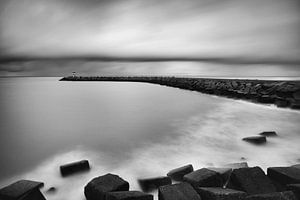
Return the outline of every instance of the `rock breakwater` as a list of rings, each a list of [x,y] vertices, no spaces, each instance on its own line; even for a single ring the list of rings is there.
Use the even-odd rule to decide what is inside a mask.
[[[254,102],[266,104],[273,104],[279,107],[288,107],[294,109],[300,109],[300,81],[277,81],[267,80],[221,79],[199,78],[162,77],[95,77],[91,77],[73,76],[71,77],[65,77],[59,80],[62,81],[106,81],[129,82],[143,82],[157,84],[200,92],[220,96],[237,99],[242,99]]]

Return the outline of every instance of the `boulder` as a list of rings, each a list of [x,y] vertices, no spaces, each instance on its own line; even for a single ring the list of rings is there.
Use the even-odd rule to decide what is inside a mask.
[[[300,184],[290,184],[288,185],[287,186],[287,190],[293,191],[298,200],[300,200]]]
[[[221,175],[222,179],[223,179],[223,183],[227,183],[227,182],[229,179],[232,172],[232,168],[216,168],[212,167],[210,168],[206,168],[208,169],[216,172]]]
[[[105,174],[107,175],[100,176],[93,179],[85,186],[84,191],[85,196],[87,200],[104,200],[106,199],[106,195],[108,192],[121,191],[128,191],[129,189],[129,183],[117,175],[111,174]]]
[[[284,192],[279,192],[264,194],[251,195],[245,198],[245,200],[297,200],[296,197],[292,191],[286,191]]]
[[[78,172],[85,171],[89,170],[90,168],[88,160],[83,160],[79,161],[70,163],[60,166],[60,171],[62,176],[67,176]]]
[[[265,131],[260,133],[259,134],[259,135],[268,137],[277,136],[277,133],[274,131]]]
[[[39,182],[27,180],[20,180],[5,187],[1,189],[0,190],[0,199],[3,200],[45,200],[45,198],[42,194],[39,189],[40,188],[44,185],[42,182]]]
[[[225,167],[235,169],[244,168],[248,168],[249,167],[247,162],[241,162],[239,163],[230,163],[223,166]]]
[[[176,181],[181,181],[183,180],[183,176],[189,173],[193,172],[193,167],[190,163],[189,165],[186,165],[172,170],[167,173],[167,176]]]
[[[300,164],[297,164],[295,165],[290,166],[293,167],[300,169]]]
[[[267,169],[267,173],[268,177],[284,185],[288,184],[299,183],[300,183],[300,169],[299,169],[295,167],[271,167]]]
[[[230,179],[230,183],[228,187],[234,189],[241,190],[249,194],[260,194],[276,192],[276,189],[269,178],[265,174],[263,170],[259,167],[249,167],[251,168],[246,168],[234,169],[231,174]]]
[[[257,102],[264,103],[274,103],[274,100],[271,96],[267,95],[261,95],[263,96],[259,96],[257,100],[259,101]]]
[[[264,136],[249,136],[251,137],[246,137],[241,140],[243,140],[250,143],[257,144],[262,144],[266,143],[266,137]]]
[[[107,193],[106,198],[106,200],[153,200],[153,195],[145,193],[138,191],[119,191],[117,192],[111,192]]]
[[[158,192],[158,200],[201,200],[201,198],[199,195],[189,183],[177,183],[179,184],[168,185],[159,187]]]
[[[279,107],[283,108],[288,106],[289,105],[289,101],[286,100],[282,98],[283,99],[276,98],[275,103],[276,106]]]
[[[218,173],[214,171],[210,170],[206,168],[201,168],[203,169],[200,169],[185,175],[183,179],[185,181],[189,183],[195,187],[201,186],[204,187],[222,187],[223,185],[223,181],[222,176]]]
[[[244,200],[244,199],[247,195],[245,192],[231,189],[218,188],[214,187],[197,187],[196,190],[203,200]]]
[[[163,176],[161,177],[156,177],[152,178],[140,179],[138,180],[139,184],[143,191],[148,192],[156,189],[161,186],[166,185],[168,185],[172,183],[171,178],[167,176]]]

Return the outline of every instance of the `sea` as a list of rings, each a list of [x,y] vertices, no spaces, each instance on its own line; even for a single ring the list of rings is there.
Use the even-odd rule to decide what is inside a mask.
[[[249,166],[260,166],[265,170],[270,166],[289,166],[300,162],[300,111],[253,103],[241,100],[236,100],[204,94],[198,92],[145,83],[121,82],[62,82],[58,80],[62,77],[10,77],[0,79],[0,188],[20,179],[41,181],[45,183],[42,191],[48,200],[84,200],[83,188],[92,178],[109,173],[117,174],[129,182],[131,190],[140,190],[137,180],[141,178],[164,176],[170,170],[184,165],[191,164],[197,169],[204,167],[215,167],[222,166],[228,163],[248,162]],[[66,177],[60,175],[59,166],[64,164],[83,159],[89,160],[91,167],[90,171]],[[242,141],[243,137],[256,135],[263,131],[276,131],[279,136],[269,138],[265,145],[255,145]],[[52,193],[46,191],[51,187],[56,187],[56,191]],[[280,80],[285,77],[274,77],[267,79]]]

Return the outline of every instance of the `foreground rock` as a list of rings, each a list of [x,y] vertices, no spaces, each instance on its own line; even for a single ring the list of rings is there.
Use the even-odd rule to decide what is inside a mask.
[[[274,131],[264,131],[266,132],[262,132],[258,135],[269,137],[277,136],[277,133]]]
[[[247,195],[246,193],[241,191],[230,189],[219,188],[213,187],[198,187],[200,188],[196,188],[196,190],[203,200],[244,200],[244,199]]]
[[[60,171],[62,176],[66,176],[76,173],[89,170],[90,168],[88,160],[83,160],[79,161],[70,163],[60,166]]]
[[[143,191],[148,192],[153,190],[158,189],[159,186],[168,185],[172,183],[171,180],[171,178],[166,176],[161,176],[163,177],[157,177],[144,179],[140,179],[138,180],[139,184]]]
[[[192,186],[197,187],[222,187],[223,185],[223,180],[220,174],[214,171],[210,170],[206,168],[201,168],[203,169],[200,169],[185,175],[183,179],[185,181],[191,184]]]
[[[223,179],[223,183],[226,184],[230,177],[232,172],[232,168],[206,168],[212,171],[216,172],[221,175],[222,179]]]
[[[182,181],[184,176],[185,175],[189,173],[193,172],[193,167],[190,163],[189,165],[183,166],[172,170],[167,173],[167,176],[176,181]]]
[[[265,136],[249,136],[251,137],[246,137],[241,140],[243,140],[250,143],[257,144],[263,144],[267,142],[265,141],[267,141]]]
[[[300,184],[290,184],[288,185],[287,186],[287,190],[293,191],[298,200],[300,200]]]
[[[244,168],[248,168],[249,167],[247,162],[243,162],[239,163],[231,163],[224,165],[224,167],[229,168],[235,169]]]
[[[97,177],[93,179],[85,186],[84,191],[85,196],[87,200],[104,200],[106,199],[106,195],[108,192],[121,191],[128,191],[129,189],[129,183],[117,175],[111,174],[105,174],[107,175]]]
[[[246,168],[234,169],[231,175],[230,179],[230,183],[228,187],[232,188],[233,189],[241,190],[249,194],[262,194],[276,192],[276,189],[269,178],[265,174],[261,168],[257,167],[254,167],[250,168]]]
[[[176,184],[164,186],[159,187],[158,194],[158,199],[161,200],[201,200],[201,198],[199,195],[189,183],[178,183],[180,184]]]
[[[245,200],[297,200],[296,197],[293,192],[289,191],[284,191],[286,192],[279,192],[264,194],[252,195],[245,198]]]
[[[120,191],[118,192],[111,192],[107,193],[106,198],[106,200],[153,200],[153,195],[145,193],[138,191]]]
[[[41,192],[40,192],[39,188],[41,188],[44,184],[41,182],[32,181],[28,180],[21,180],[16,182],[1,189],[0,190],[0,199],[3,200],[45,200],[45,198]]]
[[[299,169],[295,167],[271,167],[267,169],[267,173],[270,178],[284,185],[296,183],[300,183],[300,169]]]

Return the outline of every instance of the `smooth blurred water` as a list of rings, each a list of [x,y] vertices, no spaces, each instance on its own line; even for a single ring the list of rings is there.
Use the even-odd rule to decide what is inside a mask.
[[[116,173],[130,182],[131,189],[138,189],[137,178],[163,175],[173,168],[190,163],[196,168],[211,166],[219,166],[231,162],[240,162],[243,156],[251,166],[258,165],[265,169],[269,166],[284,166],[300,162],[300,112],[297,111],[218,97],[180,89],[144,83],[116,82],[59,82],[57,78],[0,78],[0,85],[0,187],[22,178],[46,182],[43,192],[53,186],[59,188],[55,194],[45,194],[48,200],[83,199],[83,187],[91,178],[108,173]],[[92,168],[89,172],[63,178],[59,174],[59,165],[82,159],[89,159]],[[273,130],[279,133],[278,137],[268,138],[268,144],[261,146],[251,145],[241,140],[244,136],[254,135],[267,130]]]

